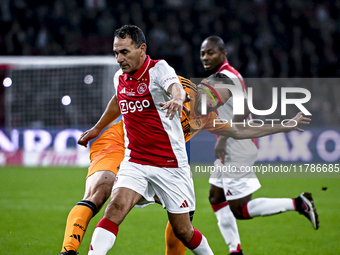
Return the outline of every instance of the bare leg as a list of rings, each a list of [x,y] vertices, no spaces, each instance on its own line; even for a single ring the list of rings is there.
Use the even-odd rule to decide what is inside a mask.
[[[201,255],[212,255],[213,253],[205,237],[196,229],[191,225],[189,213],[175,214],[168,212],[169,221],[173,228],[175,234],[177,238],[181,240],[185,246],[189,248],[194,254]]]
[[[61,252],[65,252],[69,250],[78,251],[79,248],[84,236],[89,223],[91,219],[102,207],[110,195],[115,178],[115,174],[110,171],[105,170],[96,172],[87,178],[86,183],[84,196],[82,201],[78,202],[76,206],[72,208],[68,216],[65,231],[63,243]]]
[[[118,226],[121,224],[128,213],[133,207],[142,197],[140,194],[128,188],[121,187],[112,191],[111,199],[106,209],[104,214],[104,218],[99,222],[92,236],[89,254],[104,255],[111,249],[114,244],[116,237],[118,233]]]

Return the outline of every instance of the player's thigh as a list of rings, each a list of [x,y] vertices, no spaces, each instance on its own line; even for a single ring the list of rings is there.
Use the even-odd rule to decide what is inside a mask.
[[[222,203],[226,201],[224,190],[223,188],[215,186],[216,185],[211,184],[209,190],[209,198],[210,204],[214,205]]]
[[[104,217],[112,221],[118,225],[123,221],[125,217],[132,208],[143,198],[142,195],[131,189],[123,187],[120,187],[113,190],[111,196],[110,202],[105,210]]]
[[[162,168],[152,167],[149,171],[148,179],[152,187],[162,204],[164,208],[166,208],[168,212],[175,214],[180,214],[195,210],[195,197],[193,181],[191,177],[190,167],[172,168]]]
[[[253,177],[254,178],[227,178],[223,179],[224,185],[224,191],[229,204],[230,208],[234,215],[238,219],[243,219],[243,208],[252,198],[252,194],[261,187],[261,186],[257,178]]]
[[[250,195],[260,188],[262,186],[257,178],[258,177],[252,177],[250,178],[222,178],[223,184],[224,193],[228,201],[234,200],[238,200],[246,197]]]
[[[116,178],[113,189],[113,193],[117,188],[127,188],[132,190],[140,194],[144,198],[137,202],[139,206],[145,206],[154,202],[155,191],[152,188],[150,183],[148,182],[147,173],[150,167],[150,166],[143,165],[132,162],[126,161],[121,162],[121,166]]]
[[[112,172],[107,170],[101,170],[103,171],[98,171],[94,173],[86,179],[85,190],[84,196],[83,200],[87,200],[91,201],[96,204],[97,207],[101,207],[102,203],[104,203],[110,195],[115,178],[116,175]]]

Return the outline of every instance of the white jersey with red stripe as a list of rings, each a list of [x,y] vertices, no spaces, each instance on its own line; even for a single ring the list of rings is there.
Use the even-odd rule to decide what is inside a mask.
[[[253,165],[257,159],[257,139],[252,139],[236,140],[231,137],[227,139],[227,146],[226,148],[227,154],[224,159],[225,163],[231,163],[236,166],[249,165]],[[247,89],[244,82],[243,78],[239,72],[231,66],[229,64],[226,60],[217,71],[226,75],[233,80],[235,86],[242,88],[244,95],[245,99],[248,99],[247,93]],[[231,97],[225,104],[217,109],[218,114],[221,118],[229,121],[233,119],[233,97]],[[247,119],[252,119],[252,115],[250,113]]]
[[[115,74],[114,81],[118,103],[123,118],[125,138],[125,161],[128,161],[144,165],[173,168],[187,166],[188,162],[181,122],[177,113],[172,120],[165,117],[166,111],[160,109],[159,103],[171,100],[171,96],[167,91],[169,86],[173,83],[180,83],[175,71],[163,60],[152,60],[148,55],[146,60],[141,68],[131,76],[125,73],[123,73],[121,69]]]

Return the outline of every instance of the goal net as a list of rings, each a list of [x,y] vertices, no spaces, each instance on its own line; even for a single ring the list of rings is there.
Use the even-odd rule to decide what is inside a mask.
[[[4,86],[7,86],[5,90],[5,128],[54,128],[77,127],[85,127],[92,126],[98,119],[104,110],[108,102],[114,93],[113,78],[114,74],[119,67],[114,57],[5,57],[0,59],[0,65],[6,68]]]
[[[108,102],[114,94],[113,77],[119,66],[114,57],[108,56],[106,57],[0,57],[0,64],[1,96],[0,113],[0,165],[14,164],[33,165],[88,165],[89,154],[83,147],[75,145],[77,140],[82,132],[95,124],[103,113]]]

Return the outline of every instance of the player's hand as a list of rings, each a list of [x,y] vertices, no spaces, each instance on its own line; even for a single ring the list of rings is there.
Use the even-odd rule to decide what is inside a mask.
[[[304,132],[304,130],[300,128],[299,129],[299,125],[309,125],[311,121],[311,119],[306,117],[304,117],[302,112],[299,112],[294,118],[286,123],[285,122],[285,126],[291,127],[285,130],[286,133],[293,131],[291,130],[296,130],[300,132]]]
[[[183,105],[183,110],[187,117],[188,115],[189,117],[190,112],[188,108],[187,107]],[[164,106],[166,104],[161,102],[159,104],[160,106]]]
[[[183,106],[183,110],[186,115],[189,116],[190,112],[188,108],[184,105]],[[166,104],[164,103],[159,103],[160,106],[164,106]]]
[[[93,139],[97,137],[100,133],[100,130],[94,129],[96,128],[92,128],[82,133],[78,141],[78,144],[83,146],[87,148],[88,142]]]
[[[166,117],[169,117],[170,120],[172,120],[176,113],[177,111],[179,114],[180,119],[182,117],[183,101],[178,99],[174,99],[164,103],[160,102],[159,104],[161,107],[162,105],[161,110],[165,110],[167,109]]]
[[[223,158],[226,154],[227,156],[226,147],[227,143],[227,139],[224,137],[220,136],[215,145],[215,157],[218,158]]]

